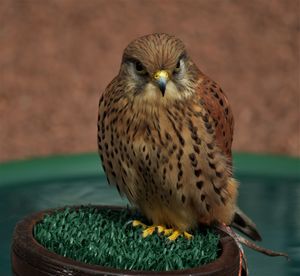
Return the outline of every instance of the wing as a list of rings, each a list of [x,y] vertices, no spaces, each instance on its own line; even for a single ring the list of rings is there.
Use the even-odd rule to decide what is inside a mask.
[[[212,118],[214,122],[215,130],[215,137],[216,143],[225,155],[226,155],[231,167],[232,161],[232,154],[231,149],[233,137],[233,133],[234,125],[233,115],[226,96],[220,87],[213,81],[206,77],[205,77],[199,86],[198,91],[201,95],[201,101],[203,105],[206,109]]]
[[[225,155],[227,156],[230,168],[232,167],[232,154],[231,150],[233,135],[234,123],[232,111],[230,107],[226,96],[220,87],[215,83],[206,77],[201,83],[198,88],[198,92],[201,99],[202,104],[210,115],[214,122],[215,128],[215,139],[216,143]],[[236,206],[235,214],[232,222],[232,226],[233,226],[254,240],[261,240],[261,236],[256,228],[256,226],[249,217],[245,214]]]

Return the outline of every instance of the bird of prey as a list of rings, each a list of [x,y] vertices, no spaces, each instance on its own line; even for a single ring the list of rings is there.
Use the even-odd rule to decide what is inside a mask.
[[[151,234],[157,229],[169,236],[169,240],[174,240],[180,235],[190,238],[189,232],[200,224],[211,225],[215,223],[235,226],[256,241],[261,239],[254,224],[236,205],[238,185],[232,174],[232,158],[231,149],[234,123],[233,115],[226,96],[220,86],[199,70],[188,54],[183,42],[176,37],[166,34],[151,34],[137,39],[130,43],[124,51],[119,73],[110,83],[102,95],[99,103],[98,124],[98,144],[100,157],[109,182],[117,187],[120,194],[124,194],[134,206],[152,222],[153,226],[145,227],[144,236]],[[135,221],[136,226],[142,223]]]

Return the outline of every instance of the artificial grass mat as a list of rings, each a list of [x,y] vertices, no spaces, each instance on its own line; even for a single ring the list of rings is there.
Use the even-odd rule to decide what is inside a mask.
[[[132,270],[166,271],[171,270],[186,269],[200,266],[212,262],[218,257],[219,250],[219,235],[210,229],[198,230],[191,233],[195,236],[190,240],[180,237],[174,242],[169,241],[165,236],[156,233],[146,238],[141,237],[142,228],[132,226],[131,221],[137,219],[147,222],[137,214],[127,209],[116,210],[112,209],[100,209],[89,206],[83,206],[78,209],[67,208],[48,214],[39,222],[34,227],[34,236],[37,241],[49,250],[61,255],[81,262],[113,268]]]

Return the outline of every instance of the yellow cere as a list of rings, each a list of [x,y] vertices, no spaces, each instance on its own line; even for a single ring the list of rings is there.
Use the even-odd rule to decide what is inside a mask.
[[[169,77],[169,75],[167,71],[163,70],[161,70],[157,71],[154,75],[154,78],[158,80],[158,79],[163,78],[168,79]]]

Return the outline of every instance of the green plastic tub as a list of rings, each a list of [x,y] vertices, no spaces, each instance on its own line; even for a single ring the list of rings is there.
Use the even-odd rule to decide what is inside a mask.
[[[14,226],[21,218],[34,212],[49,208],[83,204],[124,205],[128,203],[125,199],[121,199],[116,189],[108,186],[97,154],[84,154],[82,155],[49,157],[23,161],[19,161],[0,164],[0,275],[11,275],[10,258],[10,247]],[[245,154],[234,154],[235,175],[240,183],[239,205],[256,223],[263,237],[262,245],[271,249],[288,252],[292,261],[288,261],[284,258],[271,258],[246,249],[251,275],[261,276],[274,275],[300,275],[300,159],[281,156],[272,156]]]

